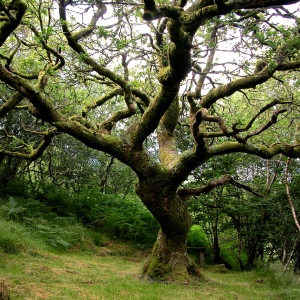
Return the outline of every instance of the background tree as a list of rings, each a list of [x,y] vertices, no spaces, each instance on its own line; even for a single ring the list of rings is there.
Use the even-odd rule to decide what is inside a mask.
[[[145,0],[143,5],[135,1],[113,2],[106,4],[100,0],[85,1],[81,0],[37,1],[12,0],[5,3],[1,1],[0,32],[1,60],[0,71],[1,89],[6,91],[1,100],[1,117],[24,110],[31,123],[17,131],[1,127],[1,157],[16,157],[32,161],[38,158],[59,134],[66,133],[93,149],[104,152],[130,167],[138,178],[136,192],[144,204],[158,221],[161,228],[150,259],[143,270],[146,275],[163,280],[186,279],[191,275],[199,277],[200,273],[196,265],[189,258],[186,251],[186,241],[191,222],[186,200],[193,195],[197,195],[228,182],[252,192],[251,188],[226,175],[217,178],[214,174],[208,184],[199,188],[186,188],[182,186],[192,172],[213,157],[239,152],[255,155],[265,159],[280,154],[290,157],[300,157],[297,99],[292,88],[300,64],[299,53],[299,30],[298,5],[284,8],[278,5],[298,3],[298,0],[220,1],[164,1],[159,4],[152,0]],[[270,83],[275,88],[268,95],[264,92]],[[277,122],[280,132],[270,130]]]
[[[214,159],[205,164],[205,169],[201,174],[201,178],[194,177],[195,183],[190,179],[189,185],[194,185],[211,177],[210,172],[222,174],[229,170],[232,176],[238,178],[239,182],[252,187],[255,191],[259,191],[262,197],[231,185],[223,185],[211,191],[207,190],[207,194],[190,200],[190,208],[192,213],[193,223],[199,223],[209,234],[214,252],[219,254],[219,262],[224,261],[236,268],[238,260],[240,269],[252,269],[259,263],[269,263],[275,261],[281,261],[286,268],[290,257],[296,265],[298,257],[297,245],[298,235],[286,190],[287,173],[285,171],[287,160],[282,155],[270,160],[265,160],[241,154],[231,154],[218,159]],[[298,183],[298,160],[294,160],[288,176],[288,188],[292,200],[294,214],[299,210],[297,181]],[[230,246],[231,252],[230,256],[227,250]],[[212,242],[217,239],[217,243]]]

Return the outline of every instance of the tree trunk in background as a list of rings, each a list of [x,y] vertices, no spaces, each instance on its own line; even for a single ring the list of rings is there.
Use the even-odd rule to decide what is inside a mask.
[[[242,271],[246,269],[244,265],[242,260],[241,253],[243,247],[243,243],[240,232],[238,232],[238,244],[237,253],[237,257],[239,264],[240,268]]]
[[[112,157],[111,156],[110,161],[107,165],[106,169],[105,170],[104,176],[99,185],[100,186],[100,190],[104,195],[106,192],[106,187],[109,177],[114,160],[114,157]]]
[[[214,264],[219,264],[223,263],[223,262],[220,256],[220,250],[218,238],[218,210],[216,210],[216,214],[215,218],[213,222],[213,248],[214,260]]]
[[[10,180],[11,180],[17,175],[19,170],[22,163],[22,160],[17,158],[12,157],[8,157],[5,159],[0,160],[0,168],[1,166],[0,173],[0,187],[6,187],[6,186]]]
[[[299,274],[300,272],[300,244],[299,239],[296,244],[295,255],[294,271],[295,273]]]
[[[252,270],[255,266],[260,254],[260,249],[262,245],[261,242],[261,236],[260,234],[256,234],[254,237],[250,238],[247,242],[247,255],[248,257],[246,267],[248,270]]]

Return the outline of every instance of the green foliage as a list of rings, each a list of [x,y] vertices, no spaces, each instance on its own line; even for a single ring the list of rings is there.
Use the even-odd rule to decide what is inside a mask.
[[[19,215],[23,213],[26,208],[23,207],[18,204],[13,197],[10,196],[8,200],[8,205],[7,203],[8,208],[8,212],[7,213],[8,217],[17,219]]]
[[[192,225],[188,236],[187,245],[190,247],[208,247],[209,245],[209,241],[208,243],[207,237],[203,229],[200,225]]]
[[[6,201],[5,214],[8,219],[18,221],[23,223],[34,230],[40,233],[47,242],[54,247],[61,247],[68,248],[80,242],[80,233],[73,228],[78,222],[82,223],[85,227],[91,229],[95,232],[93,239],[96,245],[100,245],[104,243],[103,237],[97,235],[97,232],[101,232],[111,239],[118,239],[134,243],[137,247],[144,247],[154,244],[159,228],[157,222],[136,196],[128,195],[125,197],[121,195],[102,194],[97,188],[91,186],[87,186],[75,193],[70,191],[63,187],[58,187],[53,184],[38,183],[35,190],[30,190],[28,185],[15,180],[11,182],[9,187],[6,192],[11,194]],[[19,186],[25,186],[29,189],[28,192],[29,198],[20,197]],[[68,230],[68,226],[73,227]]]
[[[103,194],[97,188],[90,186],[84,188],[77,193],[72,194],[63,188],[59,189],[55,186],[46,185],[43,189],[41,196],[47,204],[54,208],[57,213],[62,216],[75,216],[85,225],[96,230],[104,231],[110,238],[116,238],[140,244],[152,244],[155,240],[158,230],[158,226],[156,221],[152,215],[146,210],[140,201],[136,196],[130,196]]]
[[[78,232],[70,231],[68,231],[68,228],[59,226],[55,224],[48,224],[46,223],[45,225],[40,223],[41,224],[37,224],[34,228],[36,232],[37,232],[45,239],[46,243],[50,245],[55,248],[69,248],[73,245],[75,245],[78,240]]]
[[[30,197],[31,191],[31,187],[28,180],[24,180],[12,179],[14,180],[10,180],[7,185],[3,191],[3,193],[9,195],[13,196],[22,197],[27,198],[25,197]]]
[[[106,245],[108,241],[108,239],[106,235],[105,234],[98,231],[92,230],[90,230],[88,234],[89,237],[94,245],[98,247],[102,247]],[[84,238],[82,238],[83,240],[84,242]]]
[[[82,207],[85,207],[85,213],[84,218],[89,225],[96,229],[101,229],[111,238],[118,238],[127,241],[131,241],[136,244],[145,244],[150,245],[155,241],[159,227],[155,219],[145,208],[135,196],[126,196],[125,198],[121,195],[107,195],[98,193],[97,201],[87,198],[85,202],[81,197],[82,203]]]
[[[238,264],[237,255],[237,248],[236,241],[234,240],[226,242],[222,242],[220,249],[220,256],[224,262],[229,265],[234,270],[240,270],[240,265]],[[243,251],[241,254],[241,258],[243,262],[246,262],[247,260],[247,256],[245,252]]]
[[[16,254],[22,251],[27,251],[33,248],[47,247],[49,246],[58,250],[64,250],[76,247],[85,248],[87,243],[94,245],[92,241],[92,237],[89,237],[90,231],[77,222],[69,218],[55,217],[55,213],[51,213],[51,208],[39,204],[32,206],[32,203],[38,203],[38,201],[31,200],[27,202],[23,199],[15,199],[10,197],[6,205],[0,206],[0,214],[3,218],[0,218],[0,248],[6,253],[11,253]],[[18,201],[23,201],[24,209],[14,209],[13,214],[11,213],[12,209],[10,206],[13,202],[13,207],[21,207]],[[44,211],[41,210],[43,207]]]

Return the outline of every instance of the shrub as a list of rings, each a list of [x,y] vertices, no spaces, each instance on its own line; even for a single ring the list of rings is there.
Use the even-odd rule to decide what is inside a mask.
[[[189,232],[187,244],[190,247],[208,247],[209,245],[206,235],[203,229],[200,225],[192,225]]]
[[[237,246],[235,241],[225,241],[227,242],[223,242],[220,248],[220,256],[224,262],[227,268],[231,268],[234,270],[240,270],[240,267],[237,256]],[[241,257],[244,262],[247,260],[247,256],[244,251],[241,254]]]
[[[25,180],[13,179],[11,180],[10,180],[5,188],[2,192],[5,194],[17,197],[22,197],[27,198],[31,196],[32,188],[29,182]]]

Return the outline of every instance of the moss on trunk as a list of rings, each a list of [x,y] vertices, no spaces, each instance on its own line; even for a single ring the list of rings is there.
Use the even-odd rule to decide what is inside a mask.
[[[188,257],[186,245],[187,238],[191,223],[191,219],[187,207],[186,201],[176,195],[177,186],[164,176],[157,176],[141,180],[140,181],[136,191],[146,206],[158,221],[161,227],[149,261],[145,265],[143,271],[143,275],[155,280],[167,282],[176,281],[185,284],[201,277],[201,274],[196,264]]]
[[[178,237],[174,237],[170,236],[167,238],[165,234],[160,230],[157,241],[153,248],[152,254],[151,256],[144,266],[143,271],[143,275],[149,277],[150,279],[168,283],[174,281],[178,282],[182,284],[186,284],[197,279],[201,278],[201,274],[199,269],[193,260],[188,257],[186,246],[185,239],[183,239],[181,244],[178,243]],[[172,239],[175,238],[175,241]]]

